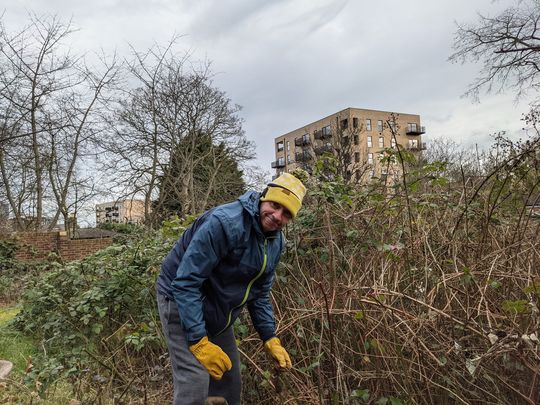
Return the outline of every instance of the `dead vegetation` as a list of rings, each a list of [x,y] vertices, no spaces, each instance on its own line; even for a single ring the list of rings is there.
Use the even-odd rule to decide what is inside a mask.
[[[420,188],[406,192],[399,186],[391,197],[377,186],[359,191],[350,189],[336,182],[311,184],[312,193],[302,219],[288,234],[290,243],[274,289],[280,337],[293,354],[293,371],[277,377],[255,366],[265,359],[255,336],[245,339],[241,345],[249,372],[244,374],[246,403],[278,404],[406,404],[537,404],[540,400],[539,296],[540,292],[540,222],[524,207],[525,195],[538,188],[537,142],[523,146],[519,153],[511,153],[484,177],[442,181],[445,172],[427,174],[415,168],[409,174],[409,184],[421,182]],[[267,380],[261,387],[261,376]]]

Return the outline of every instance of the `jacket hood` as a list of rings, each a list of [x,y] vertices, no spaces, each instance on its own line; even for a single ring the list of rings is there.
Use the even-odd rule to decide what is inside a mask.
[[[262,235],[265,235],[262,229],[260,221],[260,211],[259,206],[261,193],[253,191],[249,191],[244,194],[238,198],[238,199],[245,210],[250,214],[253,219],[255,230]],[[281,231],[277,230],[266,234],[267,237],[274,237]]]
[[[248,191],[238,198],[238,199],[245,210],[246,210],[255,218],[259,221],[259,205],[260,193],[253,191]]]

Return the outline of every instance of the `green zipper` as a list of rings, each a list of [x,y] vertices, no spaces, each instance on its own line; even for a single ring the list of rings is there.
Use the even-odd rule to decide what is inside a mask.
[[[264,242],[263,253],[264,257],[263,258],[263,263],[261,268],[258,274],[249,282],[243,299],[240,304],[232,308],[229,313],[226,325],[217,335],[223,333],[230,325],[233,311],[245,304],[248,298],[251,287],[255,281],[261,277],[265,270],[267,262],[267,256],[266,251],[267,239],[265,238]]]

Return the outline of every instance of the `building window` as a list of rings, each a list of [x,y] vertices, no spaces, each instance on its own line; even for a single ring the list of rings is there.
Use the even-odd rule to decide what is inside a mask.
[[[348,128],[348,119],[343,119],[342,121],[341,119],[340,126],[341,124],[341,129],[344,130]]]
[[[371,119],[366,119],[366,130],[368,131],[372,131],[372,128]]]
[[[370,170],[369,173],[369,177],[372,178],[375,176],[375,172],[374,170]]]
[[[359,152],[355,152],[355,163],[361,162],[360,161],[360,154]]]
[[[389,124],[390,128],[393,134],[394,132],[394,135],[397,131],[397,126],[395,121],[391,121]]]
[[[407,126],[407,131],[410,132],[416,132],[417,130],[417,124],[415,123],[408,123]]]
[[[394,137],[392,137],[391,140],[391,148],[395,149],[396,147],[396,141]]]
[[[283,166],[285,164],[284,157],[279,157],[278,160],[278,164],[279,166]]]
[[[410,139],[409,142],[409,148],[412,149],[417,149],[418,147],[418,141],[415,139]]]
[[[287,141],[286,145],[287,143],[287,151],[290,151],[290,141]]]
[[[368,164],[372,165],[373,163],[373,153],[368,153]]]
[[[381,170],[381,175],[385,176],[388,174],[388,170],[387,167],[382,167]]]
[[[358,119],[357,117],[353,117],[353,128],[358,128]]]
[[[384,137],[379,137],[379,148],[384,148]]]
[[[331,127],[332,126],[328,125],[322,128],[322,135],[325,136],[330,136],[331,134]]]
[[[383,130],[383,122],[382,120],[378,120],[377,123],[377,130],[380,132],[384,131]]]
[[[290,164],[291,162],[291,157],[289,153],[287,156],[287,163]]]
[[[373,137],[369,136],[367,138],[367,147],[370,148],[372,147],[372,138]]]
[[[278,152],[283,151],[284,147],[284,143],[285,142],[281,141],[277,143],[277,150]]]
[[[358,135],[354,135],[353,138],[354,145],[358,145],[359,143],[359,139]]]

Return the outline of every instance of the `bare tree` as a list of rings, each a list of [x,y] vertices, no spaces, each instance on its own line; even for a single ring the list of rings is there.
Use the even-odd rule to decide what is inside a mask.
[[[116,184],[123,185],[125,194],[142,194],[145,200],[145,217],[150,220],[153,202],[158,200],[160,187],[166,187],[169,192],[174,191],[183,212],[194,213],[204,209],[208,201],[208,195],[216,188],[221,168],[220,162],[215,159],[225,148],[228,155],[240,163],[253,157],[253,145],[246,140],[238,114],[240,107],[232,104],[224,92],[213,86],[209,64],[205,63],[198,67],[191,63],[189,54],[179,55],[173,51],[178,38],[174,38],[164,49],[156,45],[144,53],[133,50],[133,60],[127,64],[135,85],[120,102],[114,122],[114,134],[106,144],[106,149],[116,157],[105,162],[109,173],[116,178]],[[196,171],[202,161],[215,163],[207,174],[204,192],[196,188],[201,184],[196,181]],[[209,137],[211,143],[204,153],[198,148],[201,137]],[[173,167],[177,176],[164,176],[168,169]]]
[[[485,163],[487,158],[485,150],[480,149],[477,144],[472,147],[465,147],[451,139],[439,138],[430,141],[427,148],[422,155],[421,164],[430,163],[440,163],[444,165],[445,169],[445,175],[451,179],[458,181],[462,181],[463,176],[468,177],[477,177],[483,175],[485,171]]]
[[[67,39],[74,31],[71,22],[65,24],[55,17],[41,17],[30,15],[30,22],[25,28],[11,35],[0,22],[0,122],[0,167],[4,195],[20,228],[40,228],[46,214],[50,216],[49,227],[55,226],[60,215],[68,222],[69,207],[74,205],[72,190],[75,183],[80,187],[80,179],[75,181],[75,173],[83,158],[102,132],[98,111],[106,109],[107,99],[104,94],[115,85],[117,70],[116,61],[108,63],[102,58],[105,68],[86,68],[82,57],[71,55]],[[25,221],[30,217],[32,222]]]
[[[516,6],[508,8],[496,16],[492,17],[479,14],[476,24],[459,24],[455,37],[453,47],[455,51],[450,57],[450,61],[463,63],[467,61],[482,62],[482,68],[479,76],[469,87],[466,94],[478,100],[479,92],[484,89],[488,92],[494,91],[501,91],[507,88],[516,90],[516,99],[531,90],[537,91],[540,85],[539,81],[540,67],[540,34],[539,30],[540,10],[540,2],[536,0],[524,0],[517,2]]]

